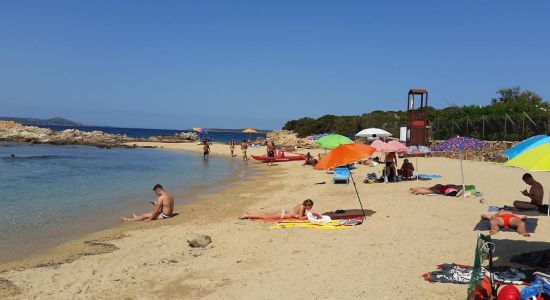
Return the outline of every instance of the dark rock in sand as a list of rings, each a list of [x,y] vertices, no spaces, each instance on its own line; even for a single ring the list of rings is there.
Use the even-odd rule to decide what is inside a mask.
[[[209,245],[212,241],[210,236],[203,235],[199,235],[188,241],[190,247],[195,248],[199,248],[197,247],[203,248]]]

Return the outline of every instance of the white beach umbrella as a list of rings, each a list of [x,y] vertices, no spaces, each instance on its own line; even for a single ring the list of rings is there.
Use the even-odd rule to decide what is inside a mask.
[[[362,130],[355,135],[357,137],[375,138],[380,137],[388,137],[392,136],[392,134],[382,129],[376,128],[368,128],[363,130]]]

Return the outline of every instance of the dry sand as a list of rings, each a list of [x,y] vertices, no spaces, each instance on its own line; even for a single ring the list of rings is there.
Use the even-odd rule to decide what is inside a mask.
[[[308,197],[316,201],[313,210],[320,213],[340,209],[357,209],[358,205],[353,185],[333,185],[330,175],[295,162],[283,163],[271,167],[251,161],[247,167],[261,170],[258,176],[236,181],[218,193],[206,195],[194,203],[177,209],[180,215],[170,220],[137,225],[126,225],[112,233],[116,240],[100,239],[109,249],[105,254],[77,256],[63,264],[56,264],[55,255],[45,266],[37,267],[36,258],[9,267],[0,276],[0,294],[14,298],[62,299],[73,298],[140,299],[153,298],[204,299],[272,299],[281,297],[290,299],[464,299],[467,285],[431,284],[422,279],[421,274],[434,270],[436,264],[451,263],[472,264],[477,233],[472,230],[480,214],[487,211],[487,205],[504,205],[522,197],[520,193],[525,187],[521,180],[522,170],[493,163],[464,161],[466,183],[475,184],[489,204],[481,204],[477,197],[461,198],[438,196],[414,196],[407,193],[410,187],[460,182],[459,161],[442,158],[419,158],[421,173],[441,174],[443,178],[432,181],[366,185],[361,182],[367,172],[380,171],[381,167],[372,168],[361,166],[353,172],[366,209],[373,211],[364,224],[348,230],[270,229],[271,224],[237,219],[243,210],[270,212],[292,207]],[[527,239],[514,233],[500,233],[494,237],[497,249],[496,264],[506,264],[511,255],[527,251],[550,248],[550,217],[540,217],[537,232]],[[197,234],[212,236],[213,243],[205,249],[198,250],[189,248],[186,240]],[[202,152],[202,147],[194,144],[163,144],[164,149]],[[229,153],[227,145],[212,145],[213,159]],[[550,191],[550,173],[535,173],[535,177]],[[65,250],[76,247],[82,240],[65,245]],[[264,154],[264,148],[253,148],[249,151]],[[148,143],[140,145],[159,146],[160,144]]]

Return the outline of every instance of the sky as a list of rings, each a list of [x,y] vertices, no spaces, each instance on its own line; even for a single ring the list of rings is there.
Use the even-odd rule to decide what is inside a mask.
[[[89,124],[125,127],[179,129],[196,127],[280,129],[287,120],[308,116],[317,117],[327,114],[356,115],[375,110],[405,110],[408,89],[423,88],[429,91],[429,104],[435,107],[454,105],[487,105],[498,89],[517,85],[536,92],[546,100],[550,97],[550,1],[541,0],[523,1],[500,0],[490,1],[305,1],[293,0],[263,1],[152,1],[129,0],[59,1],[21,1],[0,1],[0,116],[48,118],[58,116]]]

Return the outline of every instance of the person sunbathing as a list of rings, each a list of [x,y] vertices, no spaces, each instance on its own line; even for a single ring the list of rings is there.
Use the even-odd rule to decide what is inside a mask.
[[[281,209],[281,212],[275,212],[267,214],[251,214],[246,212],[238,218],[240,219],[278,219],[295,218],[302,219],[306,218],[306,212],[310,210],[313,206],[313,202],[311,199],[303,200],[303,203],[296,206],[290,210]]]
[[[490,220],[490,234],[493,235],[499,232],[500,227],[507,229],[510,227],[512,228],[516,228],[517,233],[526,237],[531,236],[526,231],[524,219],[528,217],[525,215],[521,215],[501,209],[494,215],[486,214],[482,214],[481,217],[483,219]]]
[[[431,187],[424,187],[410,188],[409,191],[410,193],[415,195],[419,195],[438,194],[448,196],[459,196],[462,192],[462,186],[458,185],[449,184],[445,185],[439,184],[437,184]]]

